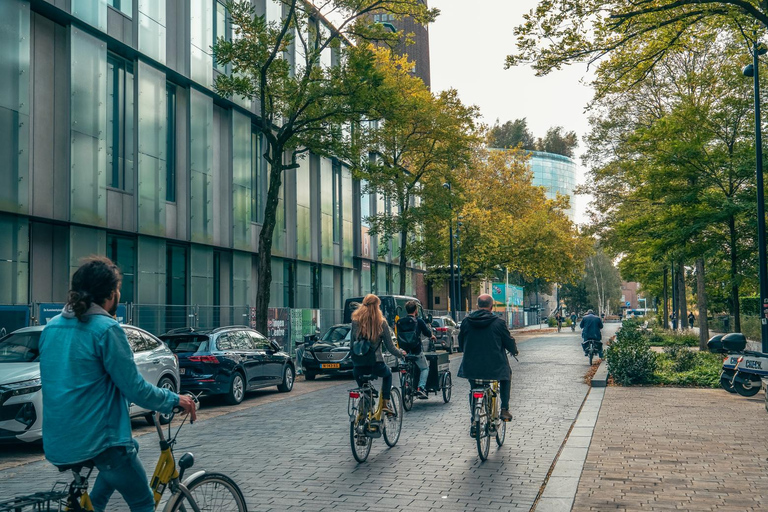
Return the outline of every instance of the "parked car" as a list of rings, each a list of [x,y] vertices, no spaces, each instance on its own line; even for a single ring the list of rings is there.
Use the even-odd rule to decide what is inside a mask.
[[[294,364],[290,357],[277,342],[270,340],[257,331],[244,326],[230,326],[207,330],[195,330],[191,328],[176,329],[159,336],[179,358],[182,391],[201,392],[207,395],[223,395],[228,403],[234,405],[243,401],[246,392],[264,387],[275,386],[282,392],[290,392],[293,387],[296,372]]]
[[[42,394],[40,380],[39,357],[39,339],[44,326],[34,326],[17,330],[0,339],[0,441],[17,441],[31,442],[40,440],[42,436]],[[141,374],[145,380],[158,386],[176,391],[179,383],[179,366],[178,361],[169,348],[153,335],[139,328],[128,325],[122,325],[134,354],[134,359]],[[152,417],[150,412],[131,403],[130,410],[131,417],[143,416],[152,424]],[[161,416],[161,422],[169,421],[169,416]]]
[[[448,316],[441,316],[433,319],[431,324],[436,338],[435,347],[440,346],[449,353],[454,352],[459,350],[459,328],[453,320]]]
[[[306,380],[314,380],[317,375],[329,375],[352,374],[353,364],[350,355],[351,324],[338,324],[330,327],[321,337],[311,336],[304,342],[298,342],[297,346],[304,346],[304,350],[301,363]],[[391,369],[398,365],[396,358],[382,347],[382,353],[385,361]]]
[[[417,315],[421,318],[429,325],[431,322],[431,316],[425,315],[420,301],[414,297],[394,295],[380,295],[379,298],[381,302],[380,308],[390,327],[394,329],[396,318],[406,315],[405,306],[406,302],[413,300],[417,303],[418,307]],[[346,298],[344,312],[344,323],[351,323],[351,317],[354,310],[354,305],[362,303],[364,297]]]

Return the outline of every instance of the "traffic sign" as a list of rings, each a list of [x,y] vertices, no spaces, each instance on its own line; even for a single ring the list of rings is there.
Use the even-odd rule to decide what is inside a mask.
[[[631,303],[630,301],[626,301],[626,307],[629,307],[627,308],[631,307]]]

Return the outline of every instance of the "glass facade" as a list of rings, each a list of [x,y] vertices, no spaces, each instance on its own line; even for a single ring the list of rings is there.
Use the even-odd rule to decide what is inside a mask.
[[[530,166],[533,173],[533,185],[545,187],[548,198],[553,199],[559,194],[571,198],[570,208],[566,211],[573,222],[575,216],[575,209],[573,199],[574,190],[576,186],[576,180],[577,164],[570,158],[560,155],[535,151],[531,151]]]
[[[216,36],[232,37],[223,0],[188,0],[190,20],[171,20],[164,0],[74,0],[42,3],[23,0],[2,0],[0,8],[0,303],[63,301],[71,276],[85,257],[99,253],[113,259],[123,271],[122,301],[140,306],[141,325],[158,331],[191,323],[189,305],[230,307],[252,305],[256,297],[256,239],[264,219],[269,177],[263,140],[248,102],[217,97],[211,90],[213,76],[217,73],[211,48]],[[297,167],[282,173],[273,243],[271,307],[341,309],[345,298],[373,291],[384,293],[395,289],[392,253],[377,254],[365,218],[385,208],[384,196],[365,193],[342,161],[309,154]],[[201,326],[235,318],[218,310],[200,308]],[[282,3],[272,0],[263,0],[269,22],[282,19]],[[338,49],[321,55],[324,67],[340,62]],[[328,30],[321,23],[311,30]]]
[[[21,0],[7,0],[0,3],[0,83],[0,170],[0,210],[22,213],[29,213],[29,173],[30,143],[29,139],[30,127],[29,119],[30,57],[30,15],[29,4]]]

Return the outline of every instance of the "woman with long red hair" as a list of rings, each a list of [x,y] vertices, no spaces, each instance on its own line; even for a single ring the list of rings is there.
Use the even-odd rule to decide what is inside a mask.
[[[370,345],[369,353],[362,358],[358,358],[357,363],[353,357],[354,368],[353,373],[358,385],[362,385],[361,376],[366,375],[372,375],[382,378],[382,396],[383,404],[382,409],[385,413],[394,414],[390,406],[392,375],[391,371],[384,361],[382,351],[382,345],[386,346],[387,350],[397,358],[403,358],[406,352],[398,350],[393,342],[391,331],[380,309],[380,300],[375,294],[368,294],[364,299],[361,305],[352,313],[351,338],[352,342],[360,340],[367,340]],[[363,364],[359,362],[368,359]]]

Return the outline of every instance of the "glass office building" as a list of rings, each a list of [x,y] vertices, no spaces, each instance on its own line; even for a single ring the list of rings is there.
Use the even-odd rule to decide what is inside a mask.
[[[232,37],[224,0],[0,0],[0,305],[65,301],[70,277],[83,256],[103,254],[118,262],[124,273],[122,301],[140,304],[238,306],[253,304],[256,294],[256,253],[263,214],[268,174],[261,137],[253,125],[257,110],[248,100],[221,98],[213,92],[213,80],[223,70],[215,64],[210,45],[219,37]],[[344,298],[367,292],[395,292],[399,281],[397,261],[389,250],[381,257],[377,240],[369,236],[363,218],[390,206],[383,196],[361,194],[361,186],[342,162],[309,154],[296,169],[285,171],[275,233],[272,265],[271,306],[280,307],[341,309]],[[257,12],[274,21],[281,16],[281,8],[273,0],[252,0]],[[408,267],[409,294],[420,270]],[[334,62],[331,48],[322,61]]]
[[[576,185],[576,164],[571,158],[561,155],[536,151],[530,151],[530,158],[529,162],[533,175],[533,185],[545,187],[548,198],[553,199],[559,194],[570,198],[570,208],[566,211],[571,221],[575,220],[574,192]]]

